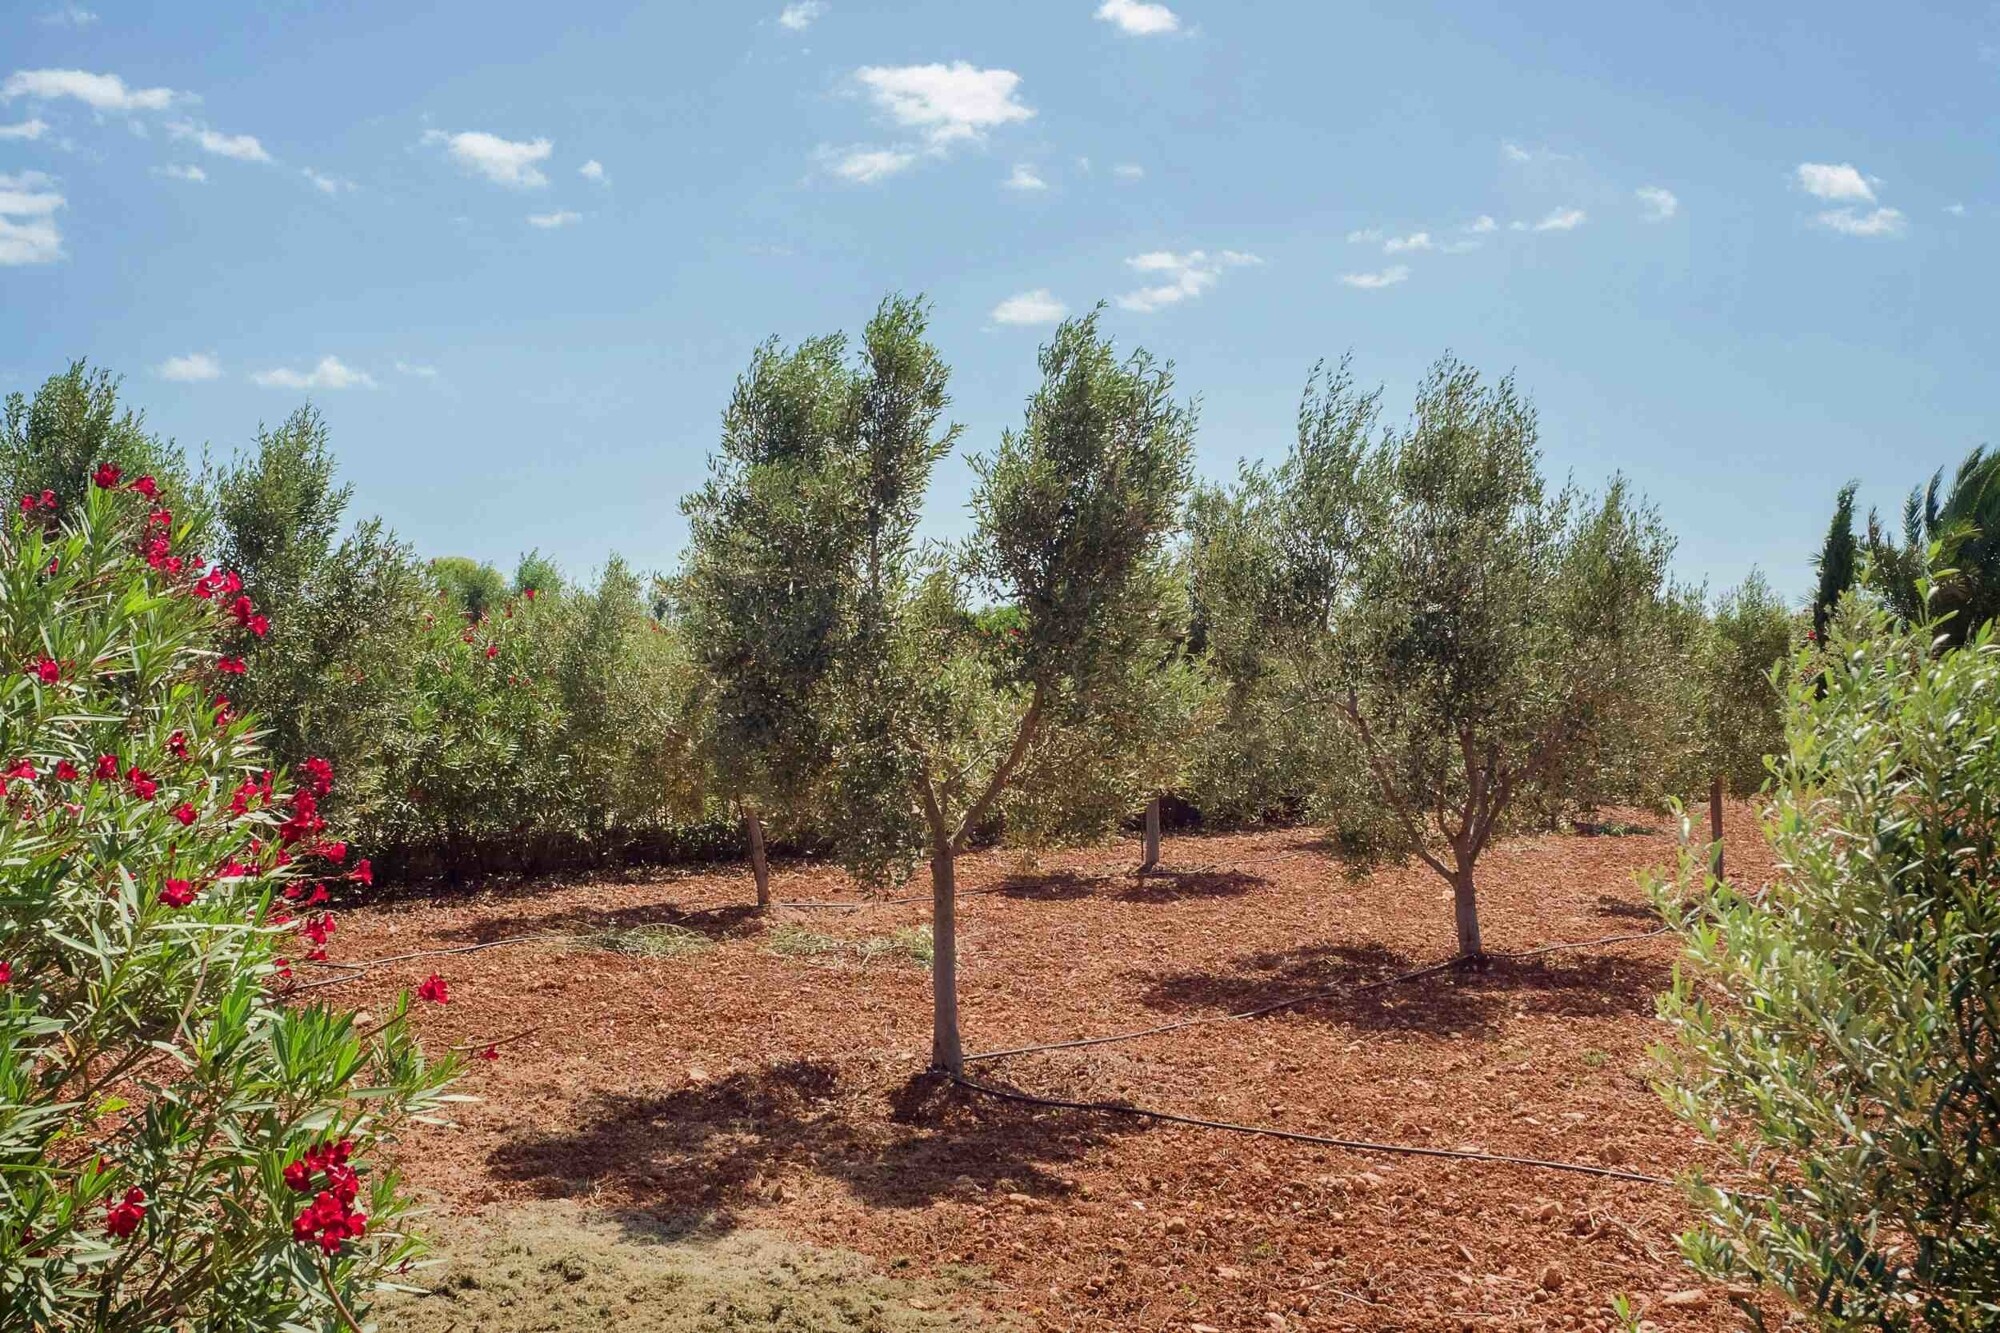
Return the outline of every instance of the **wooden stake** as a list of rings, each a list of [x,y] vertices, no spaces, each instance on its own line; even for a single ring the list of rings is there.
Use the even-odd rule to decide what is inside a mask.
[[[1141,873],[1152,870],[1159,862],[1161,853],[1161,800],[1156,794],[1147,806],[1145,814],[1143,862],[1140,868]]]
[[[1722,881],[1725,877],[1723,841],[1723,778],[1719,775],[1712,777],[1710,793],[1710,816],[1712,875],[1715,880]]]

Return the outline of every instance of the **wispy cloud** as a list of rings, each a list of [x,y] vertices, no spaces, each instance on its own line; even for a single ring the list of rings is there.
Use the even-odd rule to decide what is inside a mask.
[[[416,378],[429,379],[436,379],[440,372],[435,367],[425,364],[404,362],[399,360],[394,363],[394,368],[398,373]]]
[[[1539,232],[1558,231],[1571,231],[1587,222],[1587,214],[1582,208],[1556,208],[1532,225],[1532,230]]]
[[[1817,198],[1832,201],[1875,202],[1875,195],[1870,180],[1851,164],[1800,163],[1794,170],[1794,176],[1800,187]]]
[[[310,168],[303,168],[301,173],[316,189],[325,194],[334,195],[356,189],[352,181],[322,173]]]
[[[219,362],[212,354],[198,352],[182,356],[171,357],[154,367],[154,373],[161,379],[177,382],[199,382],[215,380],[223,373]]]
[[[1180,19],[1168,6],[1148,0],[1104,0],[1095,13],[1098,19],[1111,23],[1128,35],[1143,36],[1169,34],[1180,30]]]
[[[1573,161],[1575,156],[1556,151],[1544,145],[1525,146],[1511,141],[1504,141],[1501,146],[1501,154],[1504,160],[1517,164],[1547,163]]]
[[[1253,254],[1228,250],[1211,254],[1198,250],[1184,253],[1162,251],[1150,252],[1127,259],[1128,266],[1146,277],[1160,280],[1115,298],[1119,307],[1139,313],[1150,313],[1197,297],[1213,287],[1227,269],[1262,264],[1261,259]]]
[[[1348,243],[1353,244],[1378,242],[1384,239],[1384,232],[1378,228],[1353,229],[1347,233],[1345,238]]]
[[[1481,215],[1465,225],[1463,230],[1472,234],[1488,234],[1498,230],[1498,225],[1495,219],[1489,215]]]
[[[601,162],[595,159],[590,159],[578,168],[578,174],[585,179],[595,183],[608,183],[608,176]]]
[[[558,210],[546,213],[528,215],[526,220],[529,225],[540,229],[551,230],[576,224],[582,221],[582,214],[569,210]]]
[[[544,187],[549,182],[538,164],[548,161],[554,146],[547,137],[516,142],[484,131],[447,132],[432,129],[423,136],[423,143],[444,144],[449,157],[463,169],[504,187],[520,189]]]
[[[189,122],[175,122],[167,126],[169,134],[176,139],[193,141],[206,152],[235,160],[264,163],[273,160],[255,136],[247,134],[226,134]]]
[[[996,323],[1010,325],[1033,325],[1052,324],[1062,319],[1067,313],[1067,306],[1046,289],[1036,289],[1010,296],[994,307],[990,316]]]
[[[39,19],[42,24],[50,26],[86,27],[97,22],[99,17],[96,13],[75,3],[63,3],[42,14]]]
[[[822,150],[821,157],[827,170],[841,179],[858,184],[871,184],[901,172],[916,162],[917,154],[911,150],[892,148],[857,147],[843,150]]]
[[[199,165],[187,164],[168,164],[157,168],[158,174],[164,177],[190,183],[205,183],[209,180],[207,174]]]
[[[1406,236],[1387,238],[1383,244],[1383,252],[1387,254],[1426,251],[1433,249],[1434,244],[1429,233],[1420,231]]]
[[[53,179],[40,172],[30,171],[14,175],[0,174],[0,267],[52,263],[62,257],[61,238],[53,215],[67,203],[63,196],[55,191]]]
[[[890,67],[870,66],[856,70],[855,78],[876,106],[897,124],[920,132],[933,149],[981,137],[990,129],[1031,118],[1036,113],[1017,99],[1021,76],[1008,69],[980,69],[967,62]]]
[[[1028,164],[1016,164],[1011,173],[1004,183],[1005,187],[1013,190],[1030,192],[1048,189],[1047,182],[1040,176],[1035,168]]]
[[[1144,177],[1145,173],[1144,169],[1141,165],[1133,163],[1121,163],[1113,165],[1112,172],[1114,177],[1122,181],[1135,181]]]
[[[123,112],[164,110],[181,100],[190,100],[187,95],[162,87],[141,89],[128,87],[119,76],[70,69],[15,70],[0,86],[0,99],[23,97],[39,100],[74,99],[98,111]]]
[[[1901,211],[1892,207],[1879,207],[1867,212],[1851,208],[1845,208],[1823,211],[1814,220],[1821,226],[1843,235],[1872,238],[1900,235],[1905,229],[1906,219]]]
[[[828,6],[820,0],[799,0],[782,8],[777,20],[780,26],[792,31],[803,31],[826,12]]]
[[[0,125],[0,140],[36,140],[41,138],[48,128],[47,123],[37,118],[32,118],[24,122]]]
[[[1677,215],[1679,208],[1679,200],[1673,192],[1663,187],[1655,186],[1643,186],[1635,191],[1635,197],[1641,202],[1643,220],[1650,222],[1663,222]]]
[[[376,388],[376,381],[364,371],[351,368],[332,355],[322,357],[311,370],[303,372],[283,367],[257,372],[250,377],[259,386],[299,390],[341,390],[351,388]]]
[[[1344,284],[1358,289],[1371,290],[1382,289],[1402,283],[1410,276],[1410,269],[1403,265],[1394,265],[1379,271],[1343,274],[1339,280]]]
[[[1962,203],[1953,203],[1945,206],[1944,211],[1951,216],[1962,217],[1966,215],[1967,210],[1966,205]]]

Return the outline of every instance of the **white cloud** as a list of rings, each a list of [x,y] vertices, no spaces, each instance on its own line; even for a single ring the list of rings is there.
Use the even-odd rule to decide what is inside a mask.
[[[578,223],[582,220],[582,214],[569,210],[559,210],[547,213],[527,215],[526,221],[533,227],[547,230],[560,228]]]
[[[215,380],[221,376],[223,370],[216,358],[209,354],[198,352],[183,356],[170,357],[155,368],[155,374],[161,379],[177,382],[198,382]]]
[[[357,188],[352,181],[324,174],[310,168],[303,168],[301,173],[318,191],[330,195],[334,195]]]
[[[916,153],[907,150],[871,148],[864,147],[836,152],[823,151],[822,157],[828,170],[842,179],[859,184],[870,184],[903,171],[916,161]]]
[[[94,12],[74,3],[64,3],[40,16],[40,23],[51,26],[67,26],[80,28],[88,26],[98,21],[98,15]]]
[[[1945,206],[1945,212],[1956,217],[1961,217],[1965,216],[1967,211],[1966,206],[1962,203],[1955,203]]]
[[[1067,313],[1067,306],[1046,289],[1036,289],[1008,297],[993,308],[990,317],[997,323],[1011,325],[1029,325],[1052,324],[1062,319]]]
[[[1643,217],[1646,222],[1657,222],[1669,220],[1678,213],[1679,203],[1677,196],[1669,190],[1658,186],[1645,186],[1635,190],[1635,195],[1644,207]]]
[[[1498,225],[1495,219],[1489,215],[1481,215],[1463,228],[1466,232],[1474,234],[1488,234],[1498,230]]]
[[[310,390],[320,389],[339,390],[354,387],[375,388],[376,381],[365,372],[351,368],[332,355],[322,357],[310,371],[304,372],[282,367],[254,373],[251,378],[257,384],[264,387]]]
[[[1409,267],[1402,265],[1395,265],[1376,272],[1342,274],[1340,280],[1343,284],[1360,289],[1373,290],[1389,287],[1405,281],[1410,275]]]
[[[394,368],[398,373],[424,379],[435,379],[439,373],[435,367],[426,364],[410,363],[398,360],[394,364]]]
[[[1815,220],[1818,224],[1840,234],[1859,237],[1879,237],[1899,235],[1904,230],[1906,219],[1900,210],[1890,207],[1879,207],[1865,214],[1850,208],[1831,210],[1818,214]]]
[[[194,141],[206,152],[240,161],[270,162],[270,156],[255,136],[246,134],[229,135],[187,122],[176,122],[167,127],[170,135],[177,139]]]
[[[1563,162],[1574,160],[1573,155],[1561,153],[1542,145],[1524,146],[1509,141],[1503,143],[1501,149],[1503,158],[1510,163],[1521,164]]]
[[[11,176],[0,173],[0,266],[52,263],[62,257],[61,238],[54,219],[55,211],[65,206],[66,199],[54,190],[52,178],[36,170]]]
[[[1034,167],[1028,164],[1016,164],[1004,184],[1007,188],[1019,191],[1038,191],[1048,189],[1047,183],[1038,173]]]
[[[1387,255],[1408,252],[1427,251],[1435,248],[1428,232],[1417,232],[1403,237],[1390,237],[1383,242],[1383,250]]]
[[[1349,244],[1378,242],[1384,238],[1384,233],[1378,228],[1350,230],[1346,235],[1346,240]]]
[[[792,31],[803,31],[826,12],[828,6],[820,0],[799,0],[785,6],[780,12],[777,21],[782,27]]]
[[[1256,255],[1227,250],[1212,255],[1198,250],[1180,254],[1164,251],[1151,252],[1127,259],[1128,266],[1149,277],[1159,277],[1163,281],[1116,297],[1119,307],[1141,313],[1150,313],[1199,296],[1213,286],[1227,268],[1262,264]]]
[[[1795,178],[1800,186],[1814,196],[1825,200],[1873,202],[1875,197],[1870,180],[1851,164],[1800,163],[1795,169]]]
[[[869,66],[856,71],[855,77],[875,103],[896,123],[922,132],[932,148],[941,148],[954,142],[981,137],[988,129],[1033,117],[1034,111],[1015,99],[1021,76],[1007,69],[981,69],[961,60],[953,63],[889,67]]]
[[[42,100],[74,98],[99,111],[122,111],[162,110],[187,96],[163,87],[143,89],[128,88],[119,76],[67,69],[16,70],[0,86],[0,99],[26,97]]]
[[[1145,0],[1104,0],[1096,11],[1097,18],[1114,24],[1126,34],[1143,36],[1173,33],[1180,28],[1179,17],[1166,5]]]
[[[1584,210],[1577,208],[1559,208],[1553,210],[1533,225],[1533,231],[1567,231],[1575,229],[1587,220],[1587,215]]]
[[[1440,248],[1442,253],[1453,255],[1473,252],[1482,248],[1482,242],[1471,240],[1461,240],[1443,244]]]
[[[1145,173],[1141,165],[1133,163],[1120,163],[1114,165],[1112,169],[1113,174],[1118,180],[1131,181],[1142,179]]]
[[[526,141],[512,141],[487,132],[471,131],[454,133],[432,130],[424,134],[424,143],[444,143],[450,157],[464,169],[485,177],[494,183],[511,188],[537,188],[547,185],[547,178],[537,165],[550,157],[553,146],[550,140],[542,138]]]
[[[608,183],[608,178],[604,167],[597,159],[590,159],[578,168],[578,174],[587,180],[597,183]]]
[[[206,183],[208,179],[206,172],[198,165],[168,164],[157,169],[158,173],[165,177],[190,183]]]
[[[47,123],[37,118],[32,118],[27,121],[15,124],[0,125],[0,140],[38,140],[48,129]]]

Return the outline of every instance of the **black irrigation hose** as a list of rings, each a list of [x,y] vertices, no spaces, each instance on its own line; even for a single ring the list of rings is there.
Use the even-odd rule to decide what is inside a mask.
[[[1454,958],[1361,985],[1329,987],[1296,995],[1244,1011],[1185,1019],[1147,1028],[1093,1037],[975,1053],[963,1057],[965,1063],[994,1060],[1017,1055],[1117,1043],[1203,1025],[1249,1019],[1337,995],[1358,995],[1443,972],[1458,966],[1461,960]],[[1654,938],[1669,931],[1668,925],[1645,932],[1607,936],[1585,941],[1563,942],[1523,951],[1488,953],[1484,958],[1517,961],[1557,952]]]
[[[1339,1138],[1269,1127],[1203,1119],[1140,1107],[1121,1102],[1087,1101],[1047,1097],[975,1082],[960,1075],[951,1075],[952,1082],[971,1091],[1017,1103],[1041,1107],[1126,1115],[1166,1123],[1292,1141],[1356,1152],[1417,1156],[1493,1163],[1578,1174],[1674,1188],[1679,1183],[1669,1178],[1610,1167],[1461,1149],[1445,1149]]]

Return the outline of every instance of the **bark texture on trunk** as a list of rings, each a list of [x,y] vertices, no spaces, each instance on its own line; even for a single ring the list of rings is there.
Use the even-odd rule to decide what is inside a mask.
[[[1462,864],[1452,878],[1455,920],[1460,958],[1475,959],[1483,955],[1472,866]]]
[[[1719,775],[1712,777],[1710,793],[1710,816],[1712,875],[1715,880],[1722,881],[1725,877],[1725,868],[1723,844],[1723,778]]]
[[[1149,871],[1159,864],[1161,852],[1161,799],[1156,795],[1150,800],[1145,813],[1143,861],[1141,871]]]
[[[745,820],[749,843],[751,864],[755,882],[757,907],[765,910],[770,904],[769,873],[764,830],[760,817],[753,810],[745,813]]]
[[[957,1076],[963,1073],[963,1054],[960,1033],[956,976],[955,897],[955,853],[948,842],[934,846],[931,864],[933,892],[933,917],[932,921],[934,1020],[931,1068]]]

